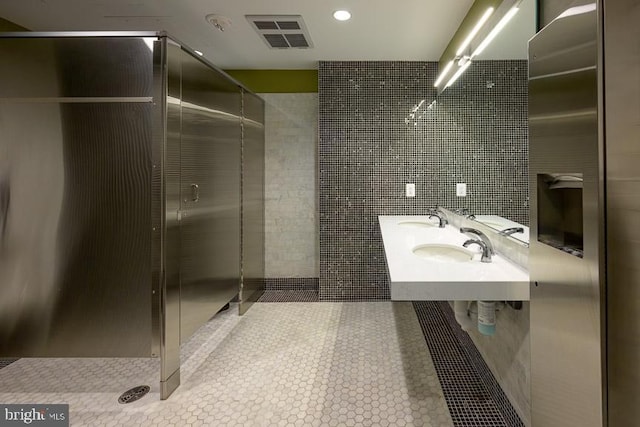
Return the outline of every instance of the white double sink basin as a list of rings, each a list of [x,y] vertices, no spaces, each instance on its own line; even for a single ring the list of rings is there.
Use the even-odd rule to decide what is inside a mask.
[[[449,225],[442,228],[438,227],[438,219],[425,216],[378,216],[382,236],[391,290],[391,299],[404,301],[413,300],[495,300],[504,301],[529,300],[529,276],[527,271],[499,255],[494,254],[490,263],[481,262],[482,249],[477,245],[471,245],[467,248],[463,247],[463,242],[474,237],[460,233],[458,229]]]

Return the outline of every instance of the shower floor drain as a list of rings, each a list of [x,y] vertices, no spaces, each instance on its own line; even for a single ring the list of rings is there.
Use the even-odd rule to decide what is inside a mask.
[[[125,392],[118,398],[118,402],[122,404],[127,404],[138,400],[146,395],[150,390],[149,386],[144,385],[142,386],[138,386],[131,389]]]

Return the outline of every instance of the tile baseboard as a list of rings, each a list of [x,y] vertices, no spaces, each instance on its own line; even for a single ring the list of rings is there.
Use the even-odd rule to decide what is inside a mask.
[[[313,291],[318,292],[319,286],[319,277],[303,277],[301,278],[295,277],[289,278],[265,278],[265,291]]]

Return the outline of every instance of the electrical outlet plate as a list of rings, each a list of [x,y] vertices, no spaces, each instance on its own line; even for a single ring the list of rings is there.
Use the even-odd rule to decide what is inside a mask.
[[[413,183],[407,183],[405,187],[405,193],[406,197],[415,197],[415,184]]]
[[[456,186],[456,196],[461,197],[466,197],[467,194],[466,183],[457,183]]]

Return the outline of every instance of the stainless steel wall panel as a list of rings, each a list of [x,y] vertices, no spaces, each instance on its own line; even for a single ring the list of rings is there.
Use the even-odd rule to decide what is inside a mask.
[[[604,1],[604,56],[606,128],[606,180],[607,228],[608,374],[608,403],[609,427],[619,427],[637,425],[640,418],[640,370],[637,365],[640,358],[640,255],[640,172],[640,82],[638,78],[640,67],[640,51],[637,44],[640,39],[640,5],[634,0]]]
[[[58,230],[65,192],[62,124],[60,105],[20,105],[0,103],[0,114],[2,118],[2,130],[0,134],[0,174],[3,185],[4,198],[8,199],[3,209],[4,223],[0,246],[0,357],[22,356],[26,352],[35,352],[34,347],[42,347],[46,343],[54,314],[54,299],[60,288],[57,276],[59,257],[57,253]],[[39,126],[32,126],[31,120],[38,120]]]
[[[3,60],[0,69],[0,98],[45,97],[58,97],[63,91],[59,81],[60,71],[57,65],[57,52],[55,39],[0,39],[0,50]]]
[[[62,106],[65,162],[65,193],[58,231],[57,253],[61,255],[59,264],[62,288],[58,291],[57,316],[52,320],[57,330],[54,334],[55,339],[47,344],[47,352],[54,354],[69,354],[98,356],[149,355],[151,348],[151,277],[151,205],[150,201],[151,145],[150,121],[153,107],[149,104],[68,104]],[[125,329],[136,331],[126,334],[121,333]]]
[[[0,70],[0,79],[2,87],[2,97],[12,98],[72,97],[153,97],[153,76],[149,69],[152,59],[152,38],[103,37],[89,38],[68,37],[64,38],[49,38],[0,38],[0,48],[10,61],[4,62]],[[42,59],[42,63],[35,59]]]
[[[239,309],[241,314],[245,313],[260,296],[264,290],[265,261],[264,222],[264,176],[265,170],[264,163],[265,159],[264,114],[265,108],[263,100],[257,96],[245,91],[243,95],[242,171],[242,251],[242,280]]]
[[[187,52],[182,53],[182,77],[181,174],[181,308],[181,341],[186,341],[193,332],[238,294],[240,281],[240,161],[241,139],[241,90],[217,71],[210,68]]]
[[[598,78],[597,13],[595,9],[584,8],[552,22],[531,40],[529,46],[529,101],[531,220],[530,261],[531,293],[531,347],[532,425],[549,427],[560,426],[599,426],[603,424],[605,396],[603,392],[604,331],[601,326],[604,308],[602,301],[604,282],[601,273],[603,269],[603,227],[600,180]],[[584,177],[582,200],[584,248],[584,258],[578,258],[539,241],[540,205],[538,201],[538,174],[579,173]]]
[[[0,356],[149,356],[151,352],[151,128],[153,109],[152,103],[12,103],[6,98],[80,95],[81,89],[97,96],[146,96],[152,93],[153,70],[150,49],[142,39],[132,38],[91,47],[109,48],[109,60],[100,63],[100,72],[82,53],[79,40],[23,39],[0,39],[0,55],[3,59],[3,73],[10,69],[17,77],[0,82],[0,106],[3,118],[0,147],[3,182],[8,182],[11,199],[7,211],[7,221],[0,252],[0,300],[3,306],[0,312]],[[137,56],[125,71],[120,63]],[[127,81],[133,74],[141,78]]]

